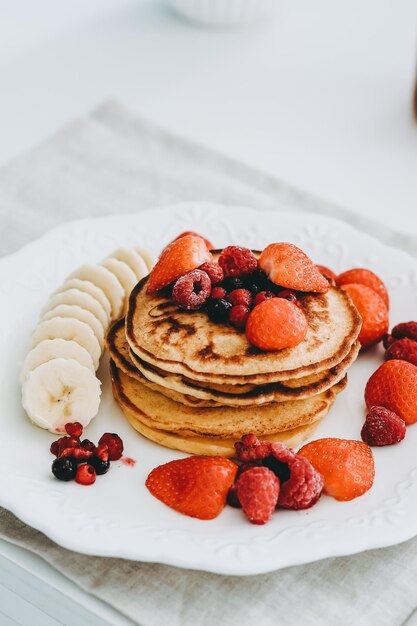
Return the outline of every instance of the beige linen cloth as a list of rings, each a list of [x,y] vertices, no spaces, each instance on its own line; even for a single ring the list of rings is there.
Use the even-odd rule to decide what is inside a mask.
[[[70,219],[118,213],[133,213],[145,208],[186,200],[208,200],[274,210],[314,211],[346,219],[383,240],[417,255],[417,240],[393,233],[388,229],[289,187],[277,180],[154,127],[137,118],[115,102],[100,107],[89,116],[76,121],[45,143],[0,170],[0,250],[2,254],[10,253],[55,225]],[[117,559],[84,556],[61,548],[42,534],[22,523],[6,510],[0,510],[0,536],[38,554],[64,575],[142,626],[223,625],[253,626],[286,625],[390,626],[415,623],[412,614],[417,604],[417,539],[387,549],[375,550],[345,558],[335,558],[253,577],[232,577],[178,569],[164,565],[140,563]]]

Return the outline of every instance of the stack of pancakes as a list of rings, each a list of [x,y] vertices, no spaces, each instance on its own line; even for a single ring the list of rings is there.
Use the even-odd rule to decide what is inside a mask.
[[[328,412],[338,394],[346,385],[346,371],[356,358],[360,347],[357,340],[362,320],[349,297],[342,289],[331,286],[326,294],[301,294],[299,301],[308,321],[308,330],[305,340],[295,347],[272,352],[264,352],[250,345],[244,332],[239,332],[230,325],[212,323],[204,311],[182,311],[173,303],[168,292],[163,291],[150,295],[146,294],[147,278],[143,278],[131,293],[127,316],[113,325],[107,336],[107,344],[111,357],[111,371],[114,395],[132,426],[147,438],[168,447],[195,454],[233,456],[234,442],[250,432],[261,438],[296,446],[309,436]]]

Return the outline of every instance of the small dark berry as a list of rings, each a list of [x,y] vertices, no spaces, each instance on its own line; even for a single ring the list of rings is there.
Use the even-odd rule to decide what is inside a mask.
[[[298,300],[297,301],[297,296],[295,292],[291,290],[285,289],[278,293],[278,298],[283,298],[287,300],[296,304]]]
[[[250,310],[249,308],[243,305],[237,305],[233,306],[229,314],[229,320],[232,325],[239,330],[245,330],[247,320],[249,316]]]
[[[241,508],[241,505],[237,495],[237,487],[236,482],[229,490],[227,496],[227,504],[233,507],[234,508]]]
[[[211,294],[211,298],[215,299],[220,298],[224,298],[228,295],[227,294],[226,290],[222,287],[214,287],[212,290]]]
[[[275,294],[270,291],[260,291],[256,296],[254,302],[255,306],[256,306],[265,300],[270,299],[275,297]]]
[[[225,299],[219,298],[221,299],[210,299],[207,304],[207,313],[209,317],[213,322],[218,323],[224,323],[228,321],[229,317],[229,312],[232,308],[232,304]]]
[[[245,285],[242,279],[234,277],[226,277],[222,283],[222,285],[227,292],[230,292],[237,289],[243,289]]]
[[[270,285],[276,286],[271,282],[263,271],[258,268],[246,279],[247,284],[249,284],[258,287],[258,292],[261,291],[272,290]]]
[[[93,452],[95,451],[96,447],[90,440],[86,439],[83,439],[80,444],[82,448],[90,451]]]
[[[233,306],[242,305],[246,307],[251,308],[253,301],[253,297],[250,291],[246,289],[238,289],[229,293],[227,300],[232,303]]]
[[[109,469],[110,465],[110,461],[109,460],[105,461],[98,457],[94,456],[89,460],[89,463],[93,466],[95,470],[97,475],[102,475],[106,473]]]
[[[64,481],[69,481],[75,478],[77,471],[77,465],[73,459],[69,458],[61,457],[54,460],[52,464],[52,472],[57,479]]]

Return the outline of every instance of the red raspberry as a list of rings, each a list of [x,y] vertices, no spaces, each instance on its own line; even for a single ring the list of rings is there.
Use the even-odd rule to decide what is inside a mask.
[[[224,274],[223,270],[219,264],[217,263],[206,262],[201,265],[198,269],[202,271],[206,272],[210,279],[212,286],[216,286],[222,282],[224,278]]]
[[[278,298],[283,298],[298,305],[298,301],[297,297],[296,292],[292,291],[292,290],[285,289],[278,293]]]
[[[254,467],[244,472],[237,481],[237,495],[243,511],[251,523],[256,524],[265,524],[269,519],[274,511],[277,504],[278,496],[280,489],[280,485],[279,481],[273,472],[265,467]]]
[[[100,444],[96,449],[94,455],[98,458],[103,461],[108,461],[109,459],[109,448],[107,444]]]
[[[385,333],[383,336],[382,340],[383,346],[386,350],[387,349],[393,344],[395,340],[390,333]]]
[[[373,406],[370,409],[361,432],[362,440],[370,446],[381,446],[390,445],[398,443],[404,439],[406,432],[406,426],[404,421],[394,412],[380,406]]]
[[[214,287],[212,290],[211,294],[211,298],[216,299],[222,299],[226,297],[227,295],[227,293],[225,289],[221,287]]]
[[[60,457],[67,457],[71,458],[77,462],[85,462],[93,456],[93,452],[89,450],[79,447],[67,447],[61,453]]]
[[[226,277],[240,277],[250,275],[257,267],[258,263],[256,258],[251,251],[251,250],[237,246],[229,246],[224,248],[220,256],[218,261],[223,270]]]
[[[65,424],[65,431],[66,431],[68,435],[73,436],[80,438],[83,432],[83,426],[78,422],[72,422],[74,423],[69,423]]]
[[[78,437],[70,436],[64,436],[55,441],[51,444],[50,449],[51,453],[58,457],[61,456],[63,451],[67,448],[72,448],[80,446],[80,440]]]
[[[76,482],[83,485],[90,485],[94,483],[96,479],[96,472],[93,466],[88,464],[83,464],[78,466],[77,471],[75,478]]]
[[[386,360],[396,359],[400,360],[407,361],[417,366],[417,341],[405,337],[395,341],[390,345],[386,351],[385,356]]]
[[[245,330],[247,320],[250,312],[249,308],[243,305],[237,305],[232,307],[229,316],[229,320],[232,325],[239,330]]]
[[[172,293],[172,297],[175,303],[181,308],[188,310],[197,310],[201,308],[210,296],[211,290],[211,282],[206,272],[196,269],[180,277],[175,284]]]
[[[412,322],[401,323],[397,325],[392,329],[391,333],[394,338],[397,339],[407,338],[412,340],[417,341],[417,322],[411,321]]]
[[[114,433],[104,433],[99,440],[99,445],[104,444],[108,445],[109,460],[113,461],[121,458],[124,448],[122,439],[118,435]]]
[[[59,444],[59,440],[53,441],[50,447],[50,451],[54,456],[58,457],[59,455],[59,448],[60,448]]]
[[[237,441],[234,445],[236,450],[236,455],[238,459],[244,462],[261,460],[267,458],[271,453],[271,443],[267,441],[261,441],[253,434],[243,435],[241,440]]]
[[[254,305],[256,306],[261,303],[265,300],[276,297],[275,296],[275,294],[270,291],[261,291],[255,296]]]
[[[233,306],[242,305],[248,308],[251,308],[253,301],[253,297],[250,291],[246,289],[236,289],[231,291],[227,297],[228,300]]]
[[[290,475],[289,479],[282,483],[278,501],[278,505],[288,509],[292,509],[297,510],[310,508],[317,502],[322,492],[324,484],[323,478],[319,472],[317,472],[310,462],[306,459],[302,457],[296,457],[293,462],[289,465]]]

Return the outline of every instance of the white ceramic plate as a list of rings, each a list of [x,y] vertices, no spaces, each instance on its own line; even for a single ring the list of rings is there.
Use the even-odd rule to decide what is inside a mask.
[[[51,231],[15,254],[0,261],[0,323],[1,353],[0,368],[1,412],[0,504],[66,548],[90,554],[157,562],[226,574],[256,574],[332,556],[343,555],[402,542],[416,534],[417,496],[417,426],[409,427],[406,439],[397,446],[375,449],[376,477],[374,487],[362,497],[347,503],[339,503],[324,495],[317,505],[306,511],[278,511],[266,526],[255,526],[248,523],[240,510],[227,507],[214,521],[201,521],[178,514],[152,497],[144,486],[146,476],[155,466],[184,455],[148,442],[131,429],[112,397],[106,357],[98,371],[105,388],[99,414],[87,430],[85,435],[95,441],[105,431],[118,432],[125,441],[125,453],[138,461],[133,469],[118,462],[90,488],[57,481],[50,472],[52,457],[48,450],[54,436],[30,424],[20,404],[19,365],[25,354],[29,337],[47,297],[78,264],[98,261],[117,246],[140,244],[156,252],[182,230],[198,230],[220,247],[232,243],[261,248],[272,241],[291,241],[301,246],[316,261],[339,271],[356,266],[369,267],[378,273],[388,285],[392,303],[392,323],[416,318],[417,290],[417,260],[398,250],[387,246],[339,221],[318,215],[263,212],[196,203],[142,212],[138,215],[112,217],[68,223]],[[349,384],[315,434],[315,438],[325,436],[359,438],[364,414],[363,392],[366,381],[382,360],[382,348],[378,347],[359,358],[349,372]]]

